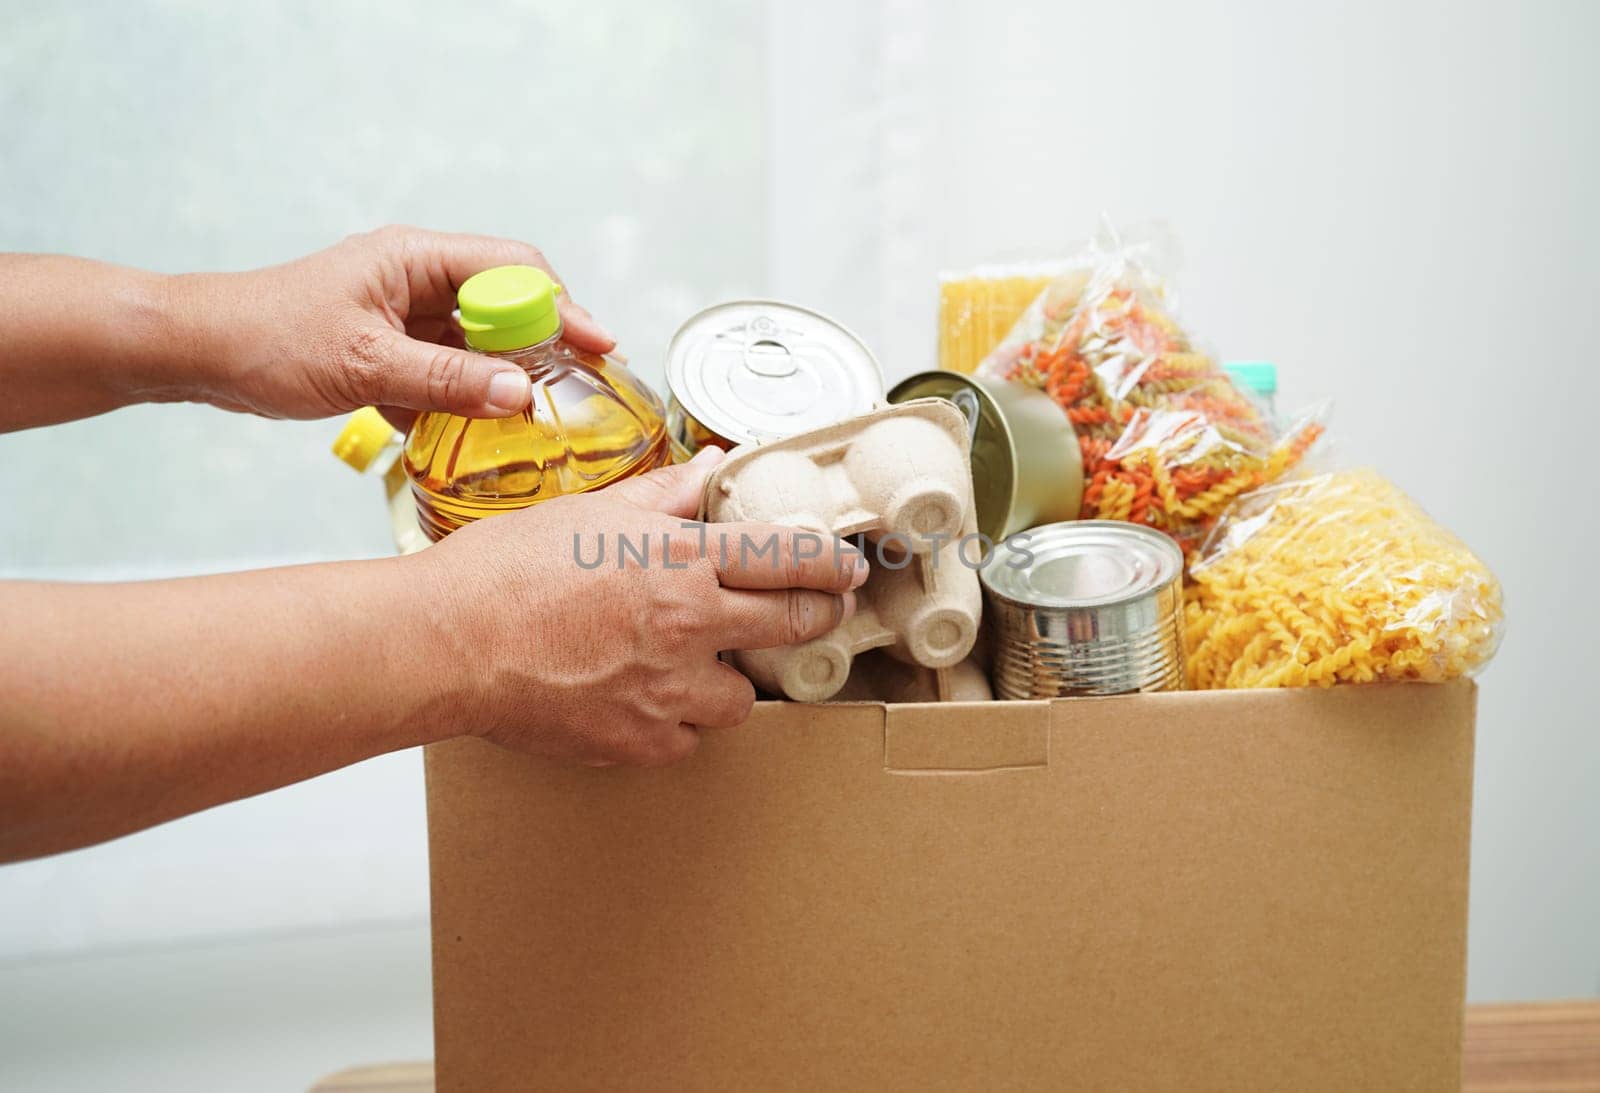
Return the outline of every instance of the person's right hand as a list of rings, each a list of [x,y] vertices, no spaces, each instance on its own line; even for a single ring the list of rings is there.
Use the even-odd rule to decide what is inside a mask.
[[[245,273],[192,275],[173,279],[167,295],[179,314],[187,317],[200,362],[186,375],[173,375],[162,398],[190,398],[270,417],[317,418],[374,404],[401,427],[418,411],[434,410],[474,417],[502,417],[522,412],[531,396],[528,378],[521,366],[468,350],[451,316],[460,286],[472,275],[495,266],[521,263],[555,274],[539,249],[519,241],[393,226],[349,238],[327,249],[285,264]],[[566,342],[596,354],[612,351],[616,342],[565,290],[557,299]]]
[[[739,671],[717,659],[718,651],[775,647],[817,638],[845,620],[854,611],[854,591],[867,577],[866,561],[851,544],[791,528],[752,524],[705,525],[704,550],[695,517],[706,477],[723,453],[709,448],[688,464],[657,470],[600,491],[546,501],[529,510],[471,523],[410,561],[428,567],[441,606],[439,656],[454,666],[449,702],[470,731],[517,750],[596,765],[663,765],[684,758],[697,747],[699,729],[731,728],[746,719],[755,698],[753,686]],[[618,565],[619,538],[647,556]],[[592,567],[603,538],[605,563]],[[775,539],[778,551],[756,554]]]
[[[519,264],[554,272],[538,249],[514,240],[388,226],[286,264],[248,272],[164,276],[61,256],[0,254],[0,410],[0,432],[69,420],[140,402],[194,401],[275,418],[318,419],[372,404],[402,430],[420,410],[492,418],[520,414],[532,397],[528,374],[516,363],[468,350],[454,313],[459,287],[472,275],[495,266]],[[615,340],[564,291],[558,299],[564,341],[581,351],[608,353]]]

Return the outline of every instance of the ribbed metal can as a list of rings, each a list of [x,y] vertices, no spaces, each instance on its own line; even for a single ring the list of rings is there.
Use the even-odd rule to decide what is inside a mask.
[[[1075,695],[1104,695],[1182,689],[1184,677],[1182,630],[1182,554],[1167,536],[1137,525],[1112,521],[1071,521],[1033,528],[998,545],[980,571],[992,641],[994,685],[997,699],[1036,699]]]

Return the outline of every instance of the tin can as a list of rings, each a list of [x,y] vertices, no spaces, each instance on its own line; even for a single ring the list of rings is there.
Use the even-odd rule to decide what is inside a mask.
[[[924,397],[942,397],[954,403],[967,416],[971,438],[971,461],[979,533],[996,543],[1017,532],[1040,524],[1074,519],[1079,515],[1084,487],[1082,455],[1073,427],[1057,403],[1042,391],[1021,384],[945,371],[928,371],[911,376],[889,390],[888,401],[897,403]]]
[[[992,633],[993,679],[998,699],[1034,699],[1073,695],[1104,695],[1182,689],[1184,677],[1182,633],[1182,554],[1175,542],[1163,534],[1134,524],[1111,521],[1074,521],[1037,527],[995,550],[980,571]]]
[[[704,447],[711,446],[729,450],[736,446],[734,442],[711,431],[687,412],[677,400],[669,394],[667,405],[666,424],[671,458],[674,463],[685,463]]]
[[[708,443],[724,448],[784,438],[867,413],[884,402],[884,383],[881,366],[862,340],[842,325],[815,311],[779,301],[751,300],[722,303],[695,314],[678,329],[669,345],[664,367],[670,394],[668,425],[676,459],[686,459]]]

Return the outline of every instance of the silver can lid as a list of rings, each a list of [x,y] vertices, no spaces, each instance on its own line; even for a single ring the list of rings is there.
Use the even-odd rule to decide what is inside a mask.
[[[1063,608],[1111,606],[1142,598],[1178,579],[1182,571],[1182,554],[1175,542],[1165,535],[1142,526],[1116,521],[1070,521],[1031,528],[996,546],[979,575],[986,590],[1004,600],[1025,606]]]
[[[724,303],[699,312],[680,326],[669,346],[664,369],[670,390],[690,415],[713,432],[737,444],[783,438],[864,414],[884,402],[884,381],[880,365],[865,344],[853,332],[818,312],[780,301],[750,300]]]

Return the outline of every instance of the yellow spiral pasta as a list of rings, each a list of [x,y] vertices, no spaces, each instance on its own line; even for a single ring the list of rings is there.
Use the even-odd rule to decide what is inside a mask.
[[[1401,680],[1440,681],[1474,673],[1494,656],[1504,618],[1500,585],[1481,561],[1394,485],[1371,470],[1361,469],[1301,479],[1249,493],[1229,509],[1191,567],[1185,610],[1188,684],[1195,689],[1302,686]]]

